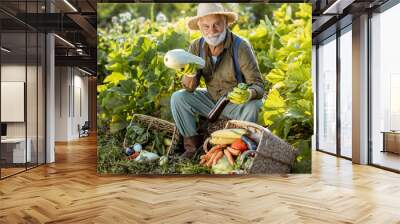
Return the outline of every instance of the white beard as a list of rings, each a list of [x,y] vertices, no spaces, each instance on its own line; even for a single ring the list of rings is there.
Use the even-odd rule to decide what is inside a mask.
[[[206,42],[211,46],[216,46],[223,42],[225,39],[227,31],[226,27],[223,32],[219,34],[212,36],[208,36],[208,37],[204,35],[203,35]]]

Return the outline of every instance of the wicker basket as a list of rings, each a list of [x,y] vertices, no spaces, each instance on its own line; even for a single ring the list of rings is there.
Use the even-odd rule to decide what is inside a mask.
[[[274,135],[267,129],[257,124],[250,122],[235,120],[231,120],[226,123],[225,128],[243,128],[249,130],[249,137],[256,142],[258,146],[255,152],[255,157],[251,162],[249,166],[245,171],[245,173],[252,174],[283,173],[289,173],[297,155],[297,151],[287,143],[278,137]],[[204,144],[203,148],[206,153],[208,150],[208,143],[210,138],[207,138]]]
[[[132,124],[137,123],[147,128],[150,128],[155,129],[158,131],[162,131],[166,132],[167,136],[172,139],[172,143],[169,147],[167,151],[167,155],[171,155],[173,153],[177,146],[179,139],[179,133],[176,127],[173,123],[157,118],[151,116],[140,114],[134,114],[130,123],[129,126],[134,125]],[[123,143],[124,148],[128,147],[127,142],[127,136],[125,136]]]

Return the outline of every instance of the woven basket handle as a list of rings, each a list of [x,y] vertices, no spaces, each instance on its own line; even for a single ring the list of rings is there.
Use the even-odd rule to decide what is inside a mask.
[[[209,142],[211,138],[212,137],[208,137],[204,142],[203,146],[203,150],[204,150],[206,154],[208,151],[208,147],[207,149],[208,145]]]
[[[262,133],[263,132],[265,128],[264,127],[259,125],[255,123],[245,121],[237,120],[232,120],[228,121],[225,128],[227,128],[231,127],[231,125],[242,128],[246,129],[250,131],[258,133]]]
[[[248,150],[242,154],[243,157],[240,164],[240,168],[242,168],[243,163],[250,153],[254,153],[259,155],[265,158],[270,159],[276,162],[278,162],[282,164],[284,164],[290,167],[292,166],[292,165],[286,162],[272,157],[263,152],[258,151],[254,150]]]
[[[132,117],[127,127],[130,127],[133,123],[135,115],[133,110],[132,112]],[[126,138],[126,134],[124,137],[123,144],[123,148],[124,148],[128,147]]]
[[[177,135],[178,130],[177,129],[175,126],[173,130],[171,142],[173,142],[177,141],[176,138],[178,138]],[[169,147],[167,152],[167,156],[170,156],[173,152],[172,147]]]

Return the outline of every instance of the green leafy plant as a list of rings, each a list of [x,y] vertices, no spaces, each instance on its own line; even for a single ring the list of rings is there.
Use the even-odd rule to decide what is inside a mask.
[[[274,56],[274,67],[265,77],[269,82],[271,86],[264,104],[262,112],[262,123],[268,126],[273,132],[293,145],[299,148],[300,154],[297,158],[297,164],[303,163],[303,171],[311,171],[311,137],[313,133],[313,98],[311,72],[311,56],[312,44],[311,29],[312,25],[311,18],[311,6],[308,4],[300,4],[298,11],[293,14],[290,6],[284,5],[275,12],[275,31],[276,35],[279,39],[279,47],[272,51]],[[304,161],[310,161],[307,167],[304,166]]]

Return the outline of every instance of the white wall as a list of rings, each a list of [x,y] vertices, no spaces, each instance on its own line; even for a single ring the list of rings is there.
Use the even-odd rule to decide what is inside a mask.
[[[25,69],[26,69],[25,65],[11,64],[7,65],[7,64],[1,66],[1,81],[4,82],[14,82],[16,81],[21,82],[25,82],[25,76],[26,72]],[[9,133],[7,133],[9,137],[24,137],[25,135],[25,126],[24,122],[10,122],[12,123],[8,123],[7,132]],[[7,110],[7,108],[1,108],[1,110]]]
[[[69,68],[65,67],[56,67],[55,70],[55,128],[55,141],[64,141],[68,140],[68,116],[69,118],[68,109],[68,102],[69,98],[68,94],[69,90],[68,90],[70,82],[70,78],[68,75]]]
[[[20,122],[6,122],[7,126],[7,138],[23,138],[27,136],[31,143],[30,147],[32,152],[32,161],[35,162],[38,157],[40,163],[44,163],[44,150],[45,145],[44,138],[44,127],[45,123],[43,110],[44,110],[44,92],[43,85],[44,87],[43,78],[44,74],[42,72],[41,66],[25,66],[25,64],[4,64],[1,66],[2,82],[22,82],[26,83],[26,89],[27,93],[26,98],[26,107],[23,105],[20,112],[24,113],[26,109],[27,120]],[[2,107],[1,110],[10,113],[16,113],[12,111],[8,111],[11,107]],[[20,90],[22,95],[25,90]],[[27,82],[24,81],[27,76]],[[2,98],[7,96],[2,95]]]
[[[84,76],[84,73],[80,72],[78,69],[70,67],[56,67],[56,80],[55,103],[55,114],[56,124],[55,141],[67,141],[79,138],[78,125],[83,125],[88,119],[88,78]]]
[[[1,68],[1,80],[4,81],[18,81],[25,82],[25,73],[26,75],[25,68],[26,70],[25,65],[11,64],[7,65],[2,65]],[[11,123],[7,123],[7,137],[25,137],[25,123],[23,122],[9,122]],[[1,110],[5,110],[8,108],[1,108]]]
[[[74,74],[75,72],[74,79],[74,84],[73,82],[74,88],[73,96],[74,102],[73,114],[72,125],[72,135],[76,137],[78,137],[78,130],[77,128],[78,124],[83,125],[85,121],[88,121],[88,78],[83,76],[82,77],[83,73],[79,72],[81,71],[75,69]],[[77,74],[78,71],[78,76]]]

